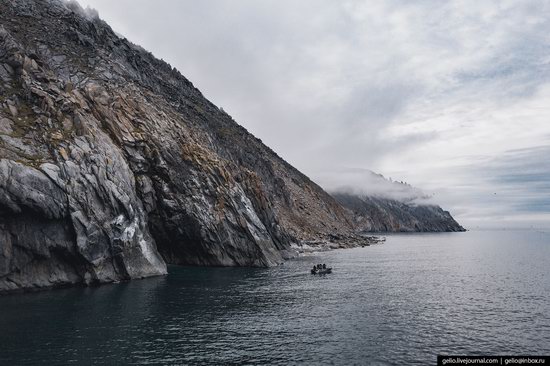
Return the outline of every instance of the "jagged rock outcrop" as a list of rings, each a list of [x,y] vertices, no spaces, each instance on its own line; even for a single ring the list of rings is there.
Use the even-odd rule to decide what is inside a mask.
[[[109,282],[166,273],[166,264],[267,266],[279,263],[287,256],[292,241],[318,239],[330,234],[348,235],[353,229],[348,212],[318,186],[288,164],[209,101],[179,72],[141,48],[118,36],[96,14],[83,10],[75,3],[56,0],[15,0],[0,2],[0,292],[22,289],[81,283]]]
[[[386,197],[381,197],[361,195],[345,193],[333,193],[333,197],[341,204],[352,212],[356,229],[363,232],[451,232],[464,231],[465,229],[457,223],[448,211],[444,211],[441,207],[431,204],[418,204],[413,201],[407,202]]]

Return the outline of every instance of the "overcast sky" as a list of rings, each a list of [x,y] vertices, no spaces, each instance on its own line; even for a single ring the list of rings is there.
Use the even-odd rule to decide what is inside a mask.
[[[302,0],[79,0],[82,5],[91,7],[118,32],[175,66],[210,99],[287,160],[326,188],[332,189],[337,176],[347,180],[347,173],[370,169],[393,179],[406,181],[435,196],[436,200],[466,226],[549,226],[550,219],[550,2],[543,0],[492,1],[390,0],[366,1]]]

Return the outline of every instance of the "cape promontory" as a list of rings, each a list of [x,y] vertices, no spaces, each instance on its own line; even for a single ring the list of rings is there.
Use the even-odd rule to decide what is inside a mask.
[[[96,13],[83,10],[77,3],[58,0],[14,0],[0,2],[0,292],[65,285],[109,282],[165,274],[167,264],[234,266],[267,266],[279,264],[291,253],[291,244],[305,240],[319,240],[333,235],[354,239],[358,228],[354,213],[293,167],[240,126],[226,113],[208,101],[193,84],[167,63],[115,33]]]

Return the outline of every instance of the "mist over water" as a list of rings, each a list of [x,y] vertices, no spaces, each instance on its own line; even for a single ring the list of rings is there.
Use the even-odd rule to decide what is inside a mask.
[[[550,354],[550,233],[535,231],[479,231],[463,233],[390,235],[384,245],[321,253],[301,258],[271,269],[171,267],[169,276],[93,288],[76,288],[0,297],[0,364],[103,364],[107,363],[156,364],[312,364],[324,362],[337,365],[370,364],[388,365],[409,364],[435,364],[436,354]],[[315,263],[326,263],[334,267],[334,274],[322,277],[310,275],[309,270]]]

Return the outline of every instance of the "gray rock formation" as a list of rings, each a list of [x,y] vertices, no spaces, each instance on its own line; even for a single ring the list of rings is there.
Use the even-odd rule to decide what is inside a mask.
[[[117,35],[95,14],[84,11],[75,3],[52,0],[16,0],[0,4],[0,291],[81,283],[108,282],[167,273],[165,264],[270,266],[281,263],[288,254],[291,241],[318,239],[335,232],[344,235],[353,231],[347,211],[318,186],[288,164],[209,101],[186,79],[169,65]]]
[[[208,100],[174,68],[116,34],[94,12],[82,10],[77,3],[57,0],[12,0],[0,2],[0,292],[65,285],[101,283],[165,274],[167,264],[272,266],[293,255],[290,243],[301,241],[313,242],[338,239],[347,245],[356,239],[354,217],[332,197],[272,151]]]
[[[465,229],[456,222],[449,212],[445,211],[433,203],[433,196],[425,194],[422,190],[402,181],[396,181],[366,169],[349,169],[341,172],[340,181],[345,177],[345,184],[338,185],[333,183],[329,188],[333,197],[344,207],[348,209],[353,219],[355,229],[361,232],[446,232],[465,231]]]
[[[457,223],[448,211],[444,211],[441,207],[431,204],[418,204],[413,201],[405,202],[393,198],[360,195],[345,193],[333,193],[333,196],[338,202],[351,211],[354,219],[354,225],[357,230],[363,232],[375,232],[379,233],[388,232],[452,232],[465,231],[465,229]]]

